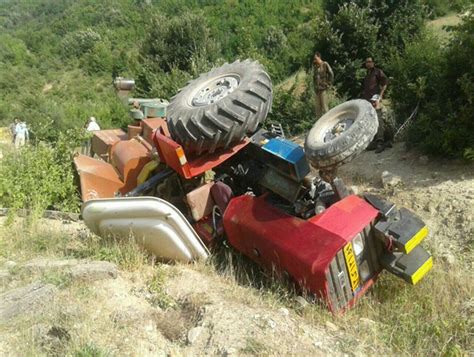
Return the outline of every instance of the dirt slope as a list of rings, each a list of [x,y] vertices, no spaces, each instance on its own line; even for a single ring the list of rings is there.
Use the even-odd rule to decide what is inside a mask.
[[[472,252],[474,240],[474,165],[461,162],[436,159],[429,158],[414,151],[407,151],[402,143],[398,143],[394,147],[379,154],[369,151],[363,153],[348,165],[340,169],[340,175],[345,179],[346,184],[357,185],[359,192],[368,191],[380,193],[398,205],[412,209],[423,218],[431,232],[428,242],[436,254],[451,261],[456,258],[465,258],[472,262]],[[384,171],[388,171],[401,178],[401,183],[393,188],[383,189],[381,178]]]

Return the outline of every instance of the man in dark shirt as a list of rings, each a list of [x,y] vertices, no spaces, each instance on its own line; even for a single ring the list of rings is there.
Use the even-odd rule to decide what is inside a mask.
[[[365,62],[366,69],[368,70],[363,82],[362,95],[363,99],[370,101],[376,110],[379,122],[379,126],[378,131],[375,137],[375,141],[376,147],[375,152],[378,153],[382,152],[387,147],[391,147],[389,140],[385,144],[384,137],[385,130],[388,126],[386,122],[387,116],[382,114],[385,113],[385,108],[383,108],[382,99],[388,84],[388,79],[382,70],[376,67],[372,58],[368,57]]]
[[[372,58],[368,57],[366,60],[365,65],[367,69],[367,73],[364,79],[363,84],[363,98],[369,102],[374,95],[379,95],[380,99],[378,100],[381,101],[388,84],[388,80],[386,76],[382,70],[376,67],[374,62]]]

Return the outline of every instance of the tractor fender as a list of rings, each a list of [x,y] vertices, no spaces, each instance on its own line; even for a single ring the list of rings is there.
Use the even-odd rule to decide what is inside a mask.
[[[167,201],[154,197],[129,197],[125,198],[101,199],[89,200],[82,205],[82,216],[85,223],[91,231],[103,238],[112,237],[122,239],[134,239],[136,243],[152,254],[163,260],[170,261],[188,262],[207,258],[209,253],[199,237],[190,224],[178,209]]]

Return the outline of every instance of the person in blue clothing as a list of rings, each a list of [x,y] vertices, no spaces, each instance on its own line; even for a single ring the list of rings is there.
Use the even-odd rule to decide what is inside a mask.
[[[19,120],[17,124],[15,126],[15,142],[14,140],[15,148],[17,149],[24,146],[29,139],[29,131],[27,126],[25,122],[21,120]]]

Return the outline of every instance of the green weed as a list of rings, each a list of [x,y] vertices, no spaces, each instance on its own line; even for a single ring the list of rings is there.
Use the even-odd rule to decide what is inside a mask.
[[[70,287],[73,281],[73,280],[70,274],[63,272],[54,271],[50,271],[44,273],[41,280],[44,283],[49,283],[54,285],[61,289],[64,289]]]
[[[111,355],[107,352],[96,346],[93,342],[90,342],[86,344],[81,346],[72,353],[73,356],[78,357],[103,357]]]
[[[158,266],[155,270],[152,279],[148,282],[147,287],[152,296],[148,299],[150,303],[154,306],[158,306],[163,309],[167,309],[176,307],[177,305],[176,301],[167,293],[164,287],[166,280],[167,276],[167,272],[162,268]]]
[[[270,354],[271,351],[268,346],[254,338],[250,337],[246,339],[245,345],[240,351],[243,353],[247,354],[262,355],[266,355]]]

